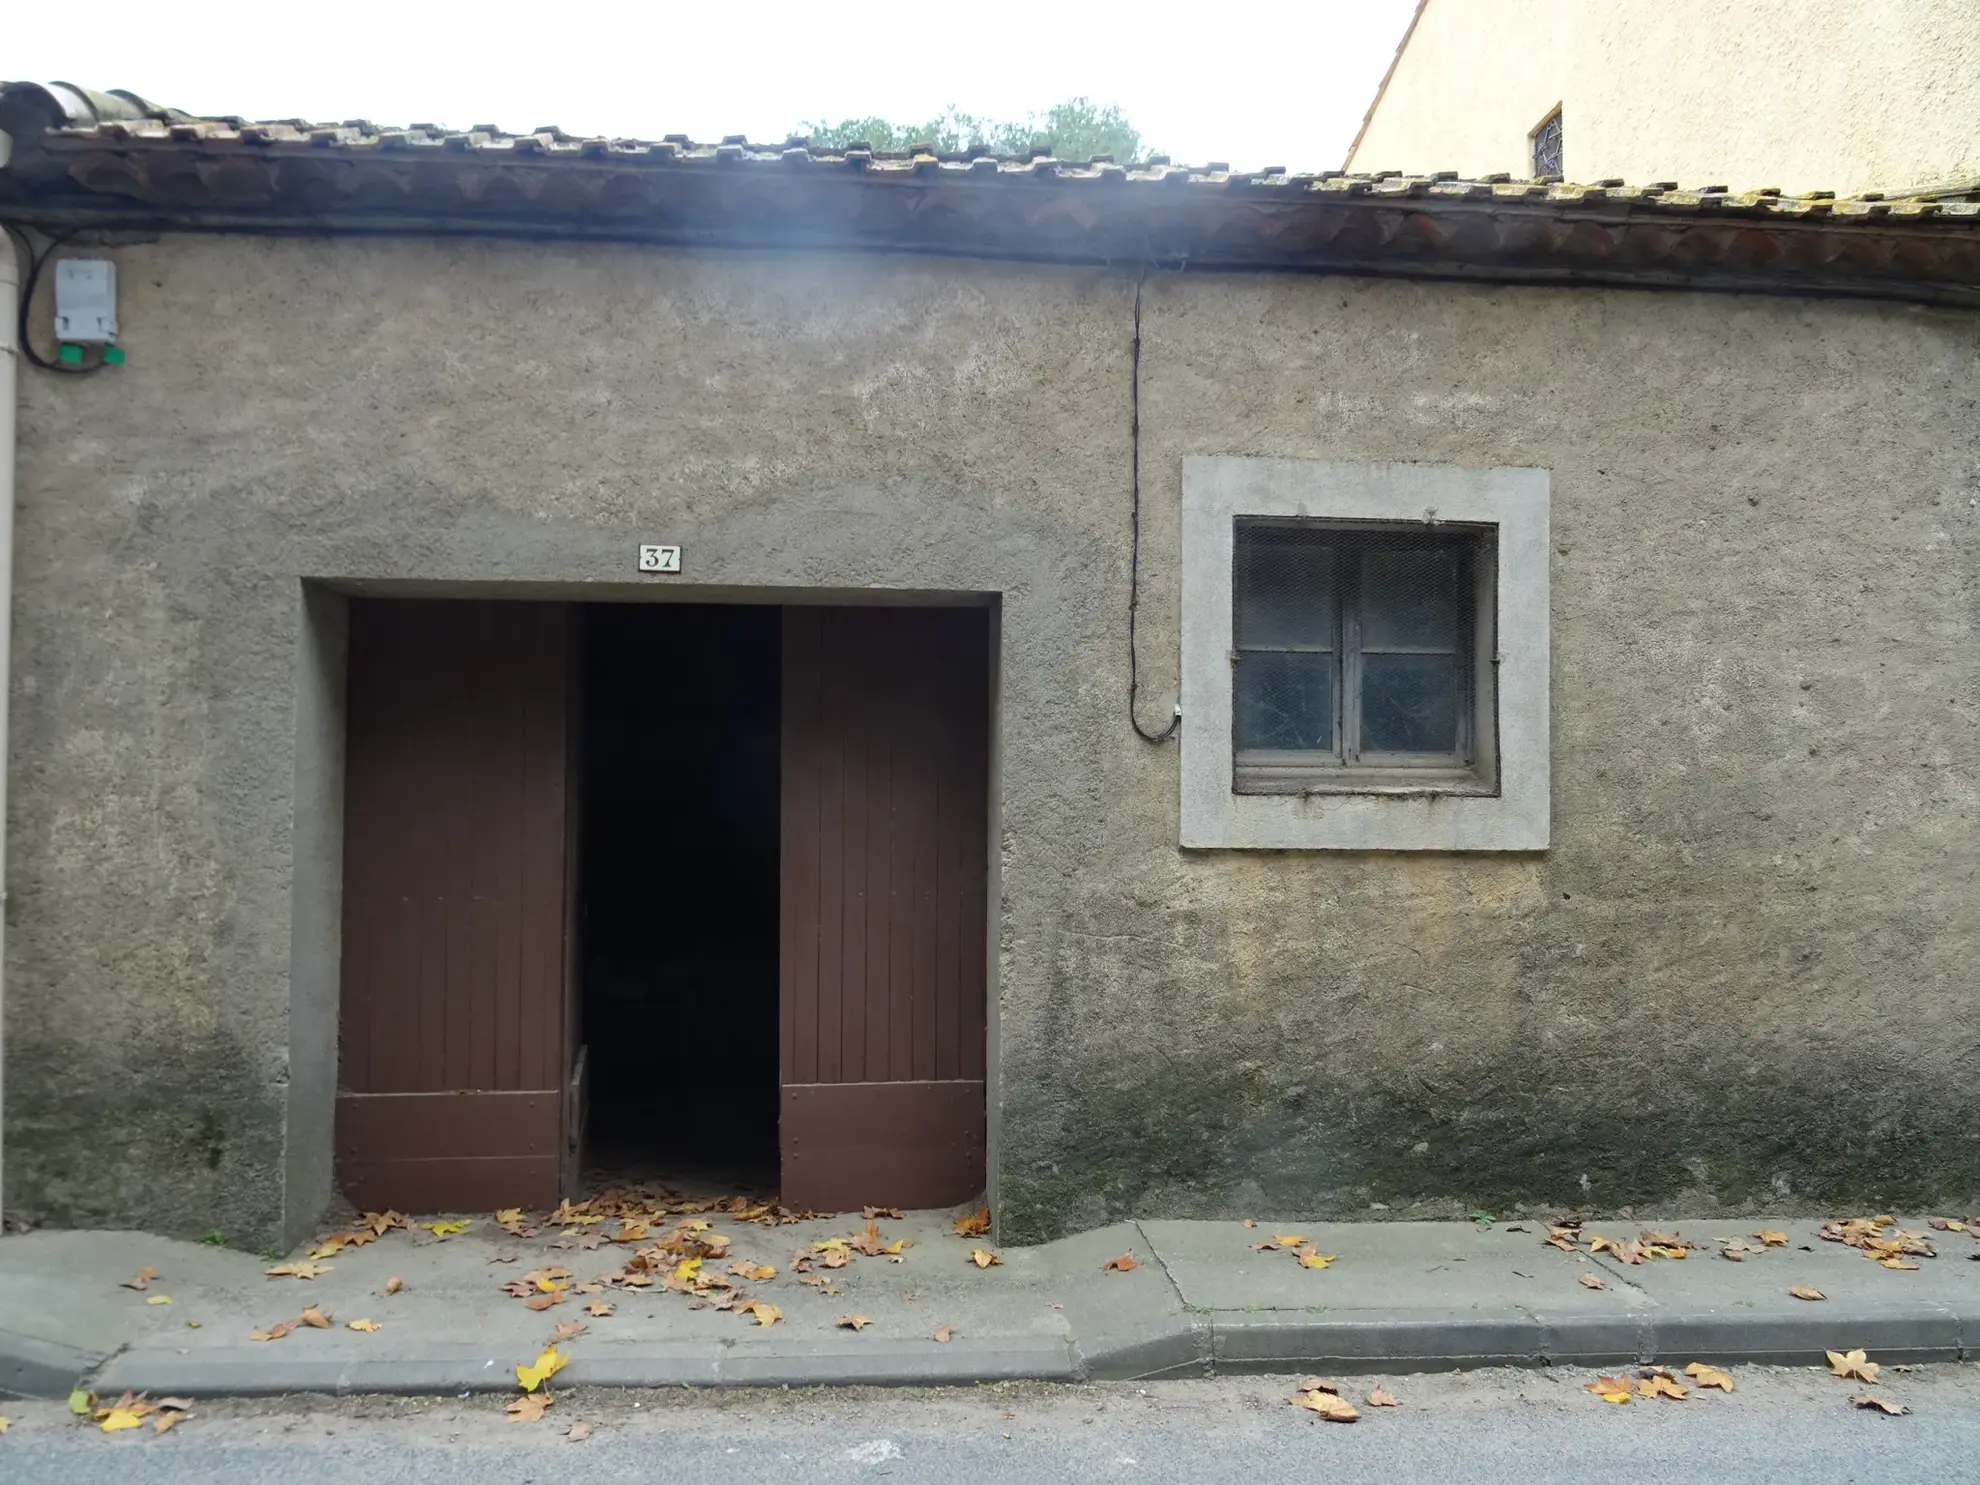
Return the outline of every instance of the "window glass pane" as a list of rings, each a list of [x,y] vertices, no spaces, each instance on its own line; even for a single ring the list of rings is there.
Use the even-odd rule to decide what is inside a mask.
[[[1239,749],[1333,750],[1334,659],[1326,653],[1241,651],[1234,676],[1235,743]]]
[[[1459,552],[1453,547],[1423,549],[1397,548],[1368,551],[1363,555],[1361,593],[1362,641],[1365,648],[1412,647],[1456,650],[1459,646],[1463,567]]]
[[[1457,750],[1462,668],[1458,656],[1412,654],[1396,655],[1364,654],[1362,661],[1361,750],[1365,752],[1453,753]]]
[[[1234,620],[1237,647],[1303,646],[1330,649],[1334,648],[1335,606],[1332,547],[1316,538],[1318,533],[1281,529],[1240,526],[1237,533]]]

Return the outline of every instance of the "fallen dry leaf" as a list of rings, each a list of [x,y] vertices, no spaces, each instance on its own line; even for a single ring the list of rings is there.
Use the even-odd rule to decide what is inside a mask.
[[[987,1234],[990,1228],[990,1214],[987,1206],[971,1214],[955,1218],[952,1223],[954,1234],[965,1237]]]
[[[612,1315],[616,1309],[612,1303],[600,1300],[593,1300],[585,1306],[585,1312],[596,1319]]]
[[[861,1331],[871,1323],[869,1317],[859,1314],[840,1316],[835,1323],[837,1327],[850,1329],[856,1332]]]
[[[1686,1388],[1679,1384],[1666,1372],[1659,1369],[1637,1381],[1637,1394],[1646,1398],[1663,1398],[1669,1400],[1685,1400],[1688,1394]]]
[[[980,1269],[986,1269],[991,1266],[998,1266],[1002,1264],[1002,1258],[993,1251],[981,1249],[974,1249],[969,1256],[971,1261]]]
[[[1710,1389],[1714,1388],[1727,1392],[1734,1391],[1733,1381],[1727,1372],[1702,1362],[1694,1362],[1685,1367],[1685,1374],[1694,1379],[1695,1386],[1701,1389]]]
[[[1774,1230],[1757,1230],[1752,1235],[1758,1238],[1765,1247],[1786,1246],[1791,1242],[1789,1236],[1785,1231]]]
[[[1316,1377],[1307,1377],[1295,1385],[1300,1392],[1319,1391],[1338,1394],[1341,1390],[1341,1384],[1332,1380]]]
[[[1103,1265],[1102,1272],[1126,1272],[1131,1271],[1141,1266],[1140,1261],[1134,1258],[1131,1250],[1127,1253],[1107,1260]]]
[[[382,1328],[380,1323],[367,1317],[347,1322],[347,1328],[351,1330],[366,1333],[374,1333]]]
[[[1301,1234],[1287,1234],[1285,1235],[1274,1235],[1272,1242],[1279,1247],[1287,1249],[1296,1249],[1309,1243],[1310,1239]]]
[[[525,1307],[531,1311],[542,1312],[553,1306],[564,1303],[567,1295],[560,1291],[555,1293],[539,1294],[525,1300]]]
[[[1360,1413],[1351,1403],[1334,1393],[1317,1390],[1295,1394],[1290,1400],[1294,1405],[1308,1409],[1325,1421],[1352,1423],[1359,1419]]]
[[[545,1390],[535,1392],[510,1402],[505,1409],[511,1421],[531,1422],[540,1420],[547,1408],[553,1404],[554,1400],[549,1392]]]
[[[1832,1374],[1840,1378],[1873,1383],[1877,1380],[1879,1364],[1868,1361],[1865,1351],[1859,1348],[1843,1353],[1829,1350],[1826,1354]]]
[[[549,1343],[554,1344],[573,1339],[587,1331],[588,1327],[583,1321],[565,1321],[558,1325]]]
[[[1886,1399],[1867,1394],[1862,1394],[1851,1397],[1852,1404],[1859,1408],[1878,1411],[1887,1415],[1898,1416],[1910,1414],[1911,1410],[1908,1406],[1891,1402]]]
[[[161,1276],[158,1271],[149,1267],[141,1268],[135,1277],[129,1280],[121,1281],[119,1286],[141,1291],[147,1288],[151,1281]]]
[[[565,1354],[547,1345],[541,1352],[534,1363],[529,1365],[519,1364],[515,1368],[518,1381],[524,1391],[533,1393],[552,1376],[562,1369],[568,1359]]]
[[[1371,1390],[1366,1397],[1367,1405],[1375,1407],[1394,1407],[1398,1405],[1397,1400],[1384,1390],[1378,1387]]]
[[[581,1442],[589,1438],[593,1430],[593,1425],[587,1420],[577,1420],[570,1425],[566,1432],[565,1437],[571,1442]]]
[[[1614,1404],[1627,1404],[1634,1394],[1634,1388],[1627,1378],[1598,1375],[1596,1380],[1586,1385],[1585,1389],[1599,1396],[1603,1401]]]
[[[933,1339],[939,1343],[947,1344],[954,1338],[954,1325],[946,1324],[936,1329],[933,1333]]]
[[[1826,1299],[1826,1295],[1819,1290],[1808,1286],[1790,1286],[1787,1292],[1794,1298],[1809,1301],[1818,1301]]]
[[[186,1411],[165,1411],[156,1415],[153,1425],[155,1433],[163,1434],[189,1415]]]
[[[6,1415],[0,1413],[0,1436],[4,1436],[11,1424],[11,1419]]]
[[[310,1306],[304,1310],[299,1318],[298,1323],[313,1328],[325,1329],[330,1328],[332,1317],[315,1306]]]
[[[773,1279],[777,1272],[776,1267],[765,1264],[755,1264],[742,1259],[729,1265],[729,1273],[750,1281],[763,1282]]]
[[[747,1304],[737,1307],[739,1311],[752,1315],[760,1327],[769,1327],[783,1318],[783,1313],[779,1308],[760,1301],[753,1301]]]
[[[145,1303],[152,1306],[169,1305],[173,1302],[170,1296],[162,1295],[153,1295],[146,1298]]]
[[[862,1209],[862,1217],[869,1221],[880,1219],[903,1220],[903,1213],[898,1207],[880,1207],[868,1206]]]
[[[264,1342],[278,1340],[287,1336],[297,1328],[298,1321],[289,1320],[277,1323],[266,1330],[252,1332],[249,1337],[251,1341]]]
[[[141,1427],[143,1419],[150,1410],[131,1407],[115,1407],[105,1411],[101,1416],[99,1424],[101,1431],[108,1433]]]
[[[1322,1255],[1309,1248],[1300,1251],[1297,1259],[1299,1266],[1309,1269],[1321,1270],[1327,1268],[1339,1255]]]
[[[418,1225],[433,1234],[437,1239],[444,1240],[468,1229],[470,1222],[466,1220],[444,1220],[435,1222],[423,1222]]]
[[[322,1274],[330,1271],[332,1266],[328,1264],[309,1261],[300,1261],[276,1266],[266,1270],[266,1275],[271,1278],[290,1277],[303,1280],[313,1280]]]
[[[1918,1270],[1921,1266],[1915,1263],[1908,1262],[1897,1256],[1889,1256],[1878,1260],[1883,1267],[1894,1270]]]
[[[1584,1286],[1593,1289],[1602,1289],[1606,1287],[1605,1282],[1599,1275],[1585,1271],[1578,1276],[1579,1282]]]
[[[390,1276],[387,1281],[382,1292],[387,1296],[399,1293],[404,1287],[404,1280],[398,1276]]]

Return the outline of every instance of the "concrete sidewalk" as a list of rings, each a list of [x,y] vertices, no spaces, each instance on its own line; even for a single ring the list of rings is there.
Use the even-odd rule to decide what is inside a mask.
[[[776,1278],[742,1286],[783,1315],[768,1327],[658,1288],[579,1294],[538,1313],[500,1287],[548,1264],[569,1268],[574,1285],[619,1273],[638,1245],[579,1246],[575,1234],[516,1239],[484,1214],[445,1240],[415,1228],[337,1254],[314,1281],[266,1278],[261,1258],[133,1233],[48,1231],[0,1239],[0,1393],[61,1397],[81,1379],[103,1394],[131,1389],[201,1396],[320,1392],[512,1391],[515,1364],[534,1358],[561,1321],[584,1321],[559,1382],[572,1385],[940,1384],[1012,1379],[1125,1379],[1248,1371],[1388,1371],[1495,1365],[1820,1361],[1823,1350],[1862,1347],[1882,1361],[1950,1361],[1980,1351],[1980,1239],[1901,1219],[1939,1250],[1898,1272],[1818,1235],[1815,1222],[1773,1219],[1671,1223],[1697,1250],[1626,1266],[1612,1255],[1548,1248],[1545,1224],[1133,1222],[1032,1248],[1000,1250],[1001,1264],[981,1269],[942,1212],[879,1223],[884,1240],[912,1239],[899,1258],[854,1255],[842,1269],[819,1270],[837,1293],[801,1283],[790,1262],[816,1242],[860,1232],[857,1216],[772,1227],[714,1217],[712,1229],[732,1239],[724,1259],[775,1265]],[[1292,1252],[1253,1249],[1276,1234],[1301,1234],[1334,1260],[1326,1269],[1301,1268]],[[1787,1232],[1791,1242],[1725,1262],[1718,1245],[1764,1228]],[[334,1322],[261,1343],[249,1337],[314,1305]],[[1635,1238],[1640,1223],[1591,1221],[1586,1233]],[[118,1285],[147,1266],[160,1274],[143,1293]],[[1103,1272],[1105,1261],[1131,1251],[1140,1264],[1129,1272]],[[854,1314],[872,1322],[857,1333],[835,1323]],[[1789,1286],[1813,1287],[1825,1300],[1795,1299]],[[592,1300],[611,1302],[611,1316],[586,1315]],[[378,1321],[372,1333],[347,1329],[358,1318]]]

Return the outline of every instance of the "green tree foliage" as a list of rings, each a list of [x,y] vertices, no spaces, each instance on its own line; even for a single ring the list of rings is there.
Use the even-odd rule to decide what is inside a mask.
[[[961,112],[952,106],[934,119],[906,126],[876,117],[804,123],[795,132],[809,136],[814,146],[841,148],[863,141],[880,153],[900,153],[917,144],[933,144],[939,153],[950,154],[981,146],[999,154],[1019,154],[1036,147],[1049,146],[1053,156],[1081,162],[1105,154],[1123,165],[1142,158],[1143,138],[1117,106],[1097,104],[1078,96],[1020,120],[996,121]]]

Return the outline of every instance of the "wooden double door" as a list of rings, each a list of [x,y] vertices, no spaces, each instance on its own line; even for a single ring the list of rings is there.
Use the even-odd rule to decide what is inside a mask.
[[[360,1207],[434,1211],[546,1206],[578,1191],[587,1095],[579,965],[582,613],[574,604],[442,600],[353,600],[348,665],[343,945],[336,1159],[340,1187]],[[938,1206],[973,1199],[984,1187],[990,626],[984,609],[792,607],[783,610],[778,914],[781,1198],[789,1207]]]

